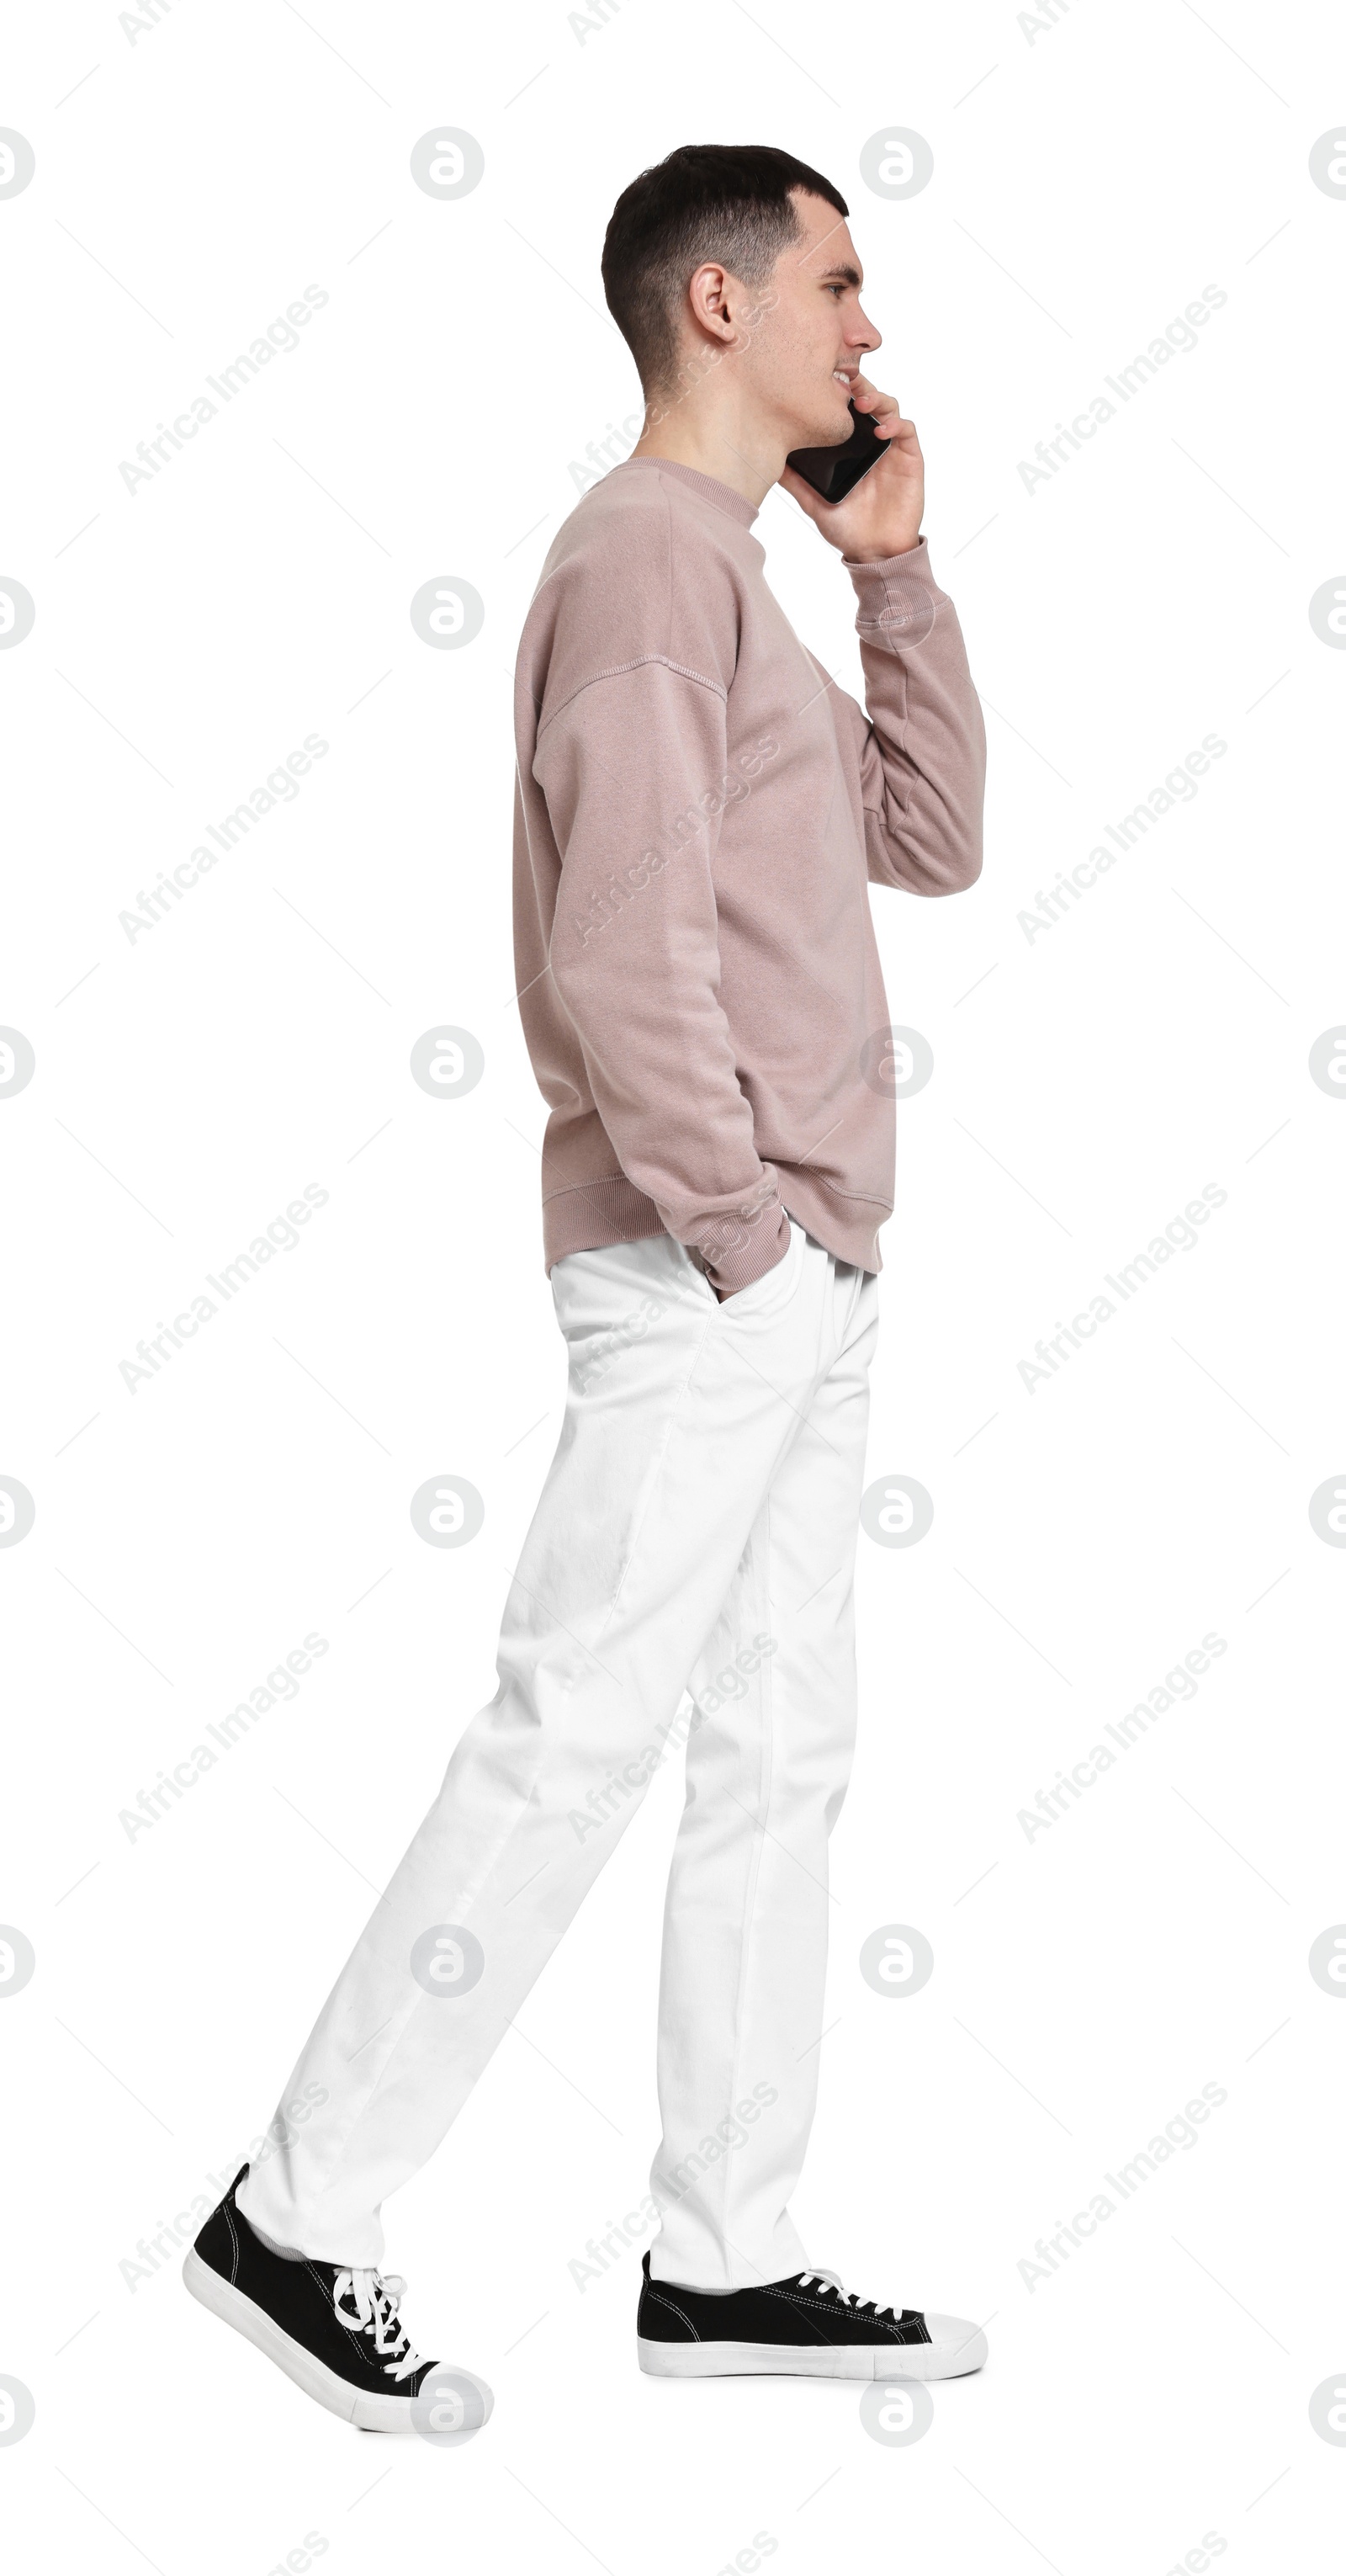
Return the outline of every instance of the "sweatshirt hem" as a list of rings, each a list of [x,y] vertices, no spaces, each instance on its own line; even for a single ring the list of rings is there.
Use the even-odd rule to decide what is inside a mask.
[[[610,1175],[546,1192],[543,1201],[544,1265],[548,1275],[557,1261],[572,1253],[650,1238],[672,1231],[664,1225],[654,1202],[623,1175]],[[876,1274],[883,1268],[877,1234],[892,1212],[889,1201],[840,1193],[820,1175],[770,1157],[778,1176],[778,1198],[763,1208],[764,1217],[780,1207],[840,1261]]]

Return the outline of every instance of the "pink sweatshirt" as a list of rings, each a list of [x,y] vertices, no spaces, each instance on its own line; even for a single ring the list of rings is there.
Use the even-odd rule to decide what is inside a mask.
[[[514,928],[520,1014],[536,1077],[551,1110],[541,1156],[546,1267],[571,1251],[671,1233],[724,1291],[747,1285],[785,1255],[791,1215],[843,1261],[879,1270],[878,1232],[894,1204],[895,1113],[885,1052],[889,1015],[867,894],[869,882],[934,896],[960,890],[978,877],[985,736],[956,613],[932,575],[925,542],[887,561],[846,567],[855,586],[868,715],[801,644],[765,581],[753,505],[717,479],[667,459],[629,458],[581,500],[552,543],[524,625],[517,661]]]

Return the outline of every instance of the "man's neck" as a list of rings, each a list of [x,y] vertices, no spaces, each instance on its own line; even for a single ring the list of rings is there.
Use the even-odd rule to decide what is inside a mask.
[[[786,458],[777,437],[759,425],[730,416],[693,419],[674,411],[653,428],[645,430],[632,452],[633,457],[674,461],[718,480],[757,508],[779,478]]]

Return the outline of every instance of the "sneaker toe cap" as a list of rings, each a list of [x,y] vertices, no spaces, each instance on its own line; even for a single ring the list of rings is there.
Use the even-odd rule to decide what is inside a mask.
[[[931,2340],[931,2359],[938,2357],[944,2375],[952,2376],[974,2371],[984,2366],[988,2357],[987,2339],[983,2330],[970,2320],[925,2311],[925,2321]]]

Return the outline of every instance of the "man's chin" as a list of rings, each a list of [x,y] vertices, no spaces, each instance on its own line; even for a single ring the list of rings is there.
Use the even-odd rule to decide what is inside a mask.
[[[818,443],[843,444],[851,437],[855,425],[851,414],[849,394],[837,383],[835,390],[840,399],[840,408],[835,425],[828,439]]]
[[[853,433],[854,426],[848,403],[841,417],[829,406],[826,418],[821,417],[792,443],[797,448],[825,448],[844,445]]]

